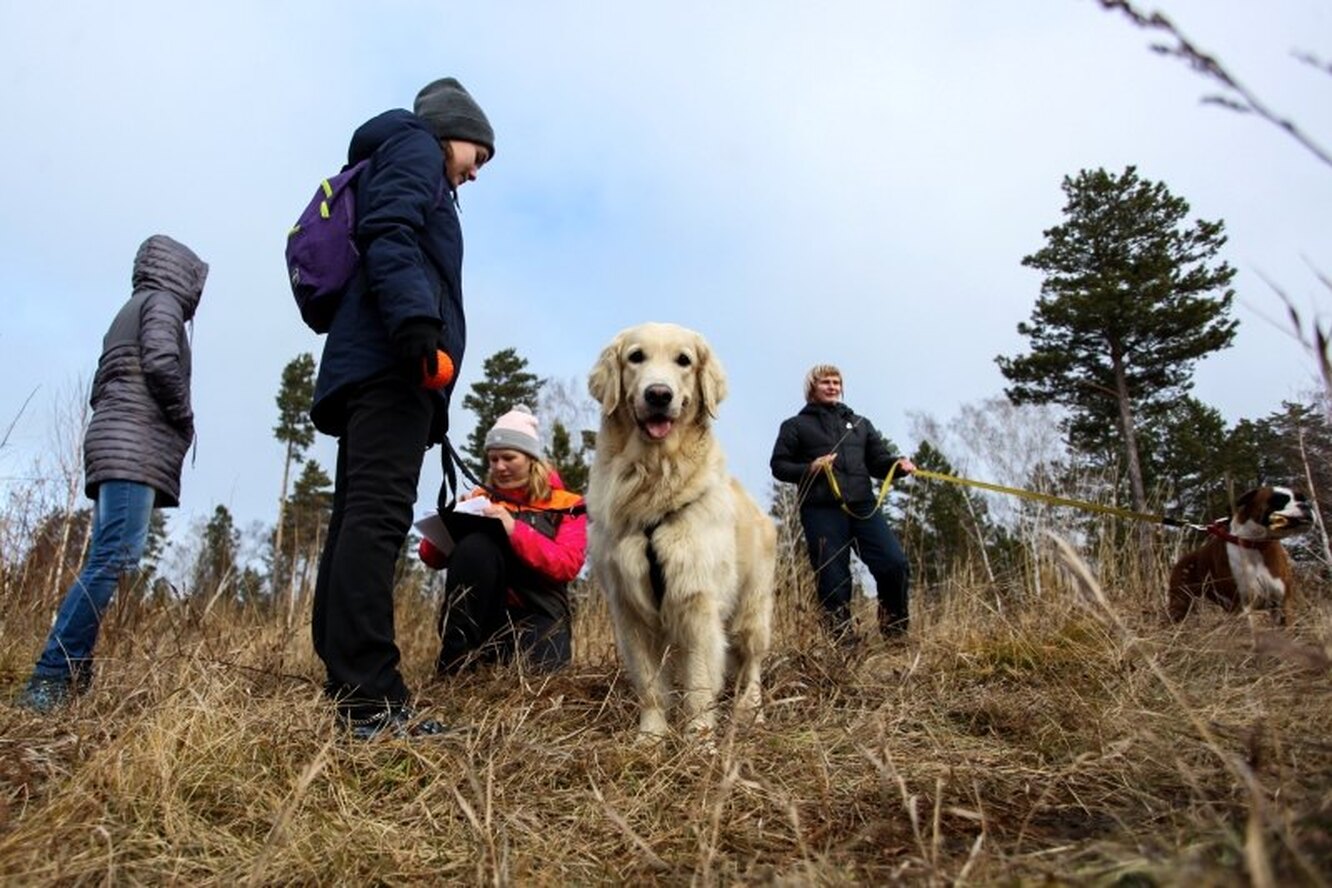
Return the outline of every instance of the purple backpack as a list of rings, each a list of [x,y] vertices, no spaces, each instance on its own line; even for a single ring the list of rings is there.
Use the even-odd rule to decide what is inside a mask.
[[[329,330],[341,296],[357,271],[360,255],[355,243],[356,212],[355,205],[356,181],[369,160],[362,160],[323,181],[289,232],[285,253],[292,292],[304,322],[317,333],[325,333]]]

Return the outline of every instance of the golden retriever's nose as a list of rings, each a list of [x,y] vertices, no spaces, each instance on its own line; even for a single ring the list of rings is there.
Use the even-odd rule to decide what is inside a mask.
[[[644,401],[650,408],[658,410],[664,409],[670,406],[673,396],[673,392],[669,386],[658,384],[648,386],[644,393]]]

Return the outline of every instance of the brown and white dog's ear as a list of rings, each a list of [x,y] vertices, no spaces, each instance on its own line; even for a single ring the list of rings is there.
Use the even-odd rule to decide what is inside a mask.
[[[1246,512],[1259,491],[1258,487],[1246,491],[1239,497],[1235,504],[1234,513]]]
[[[699,384],[702,406],[710,418],[717,419],[719,405],[727,395],[727,385],[725,373],[719,359],[712,350],[707,342],[700,336],[697,343],[697,352],[699,360]]]
[[[610,415],[618,406],[622,385],[621,371],[619,357],[619,337],[602,351],[588,378],[588,392],[600,404],[603,415]]]

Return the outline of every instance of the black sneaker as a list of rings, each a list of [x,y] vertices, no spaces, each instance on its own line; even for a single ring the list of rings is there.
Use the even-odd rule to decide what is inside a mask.
[[[881,611],[879,615],[879,624],[881,637],[886,641],[893,642],[905,641],[909,633],[909,623],[907,618],[886,613]]]
[[[385,709],[367,718],[355,719],[347,719],[345,723],[352,739],[367,741],[379,739],[415,739],[442,736],[453,731],[435,719],[418,717],[410,707],[400,706]]]
[[[62,677],[33,675],[13,703],[17,706],[41,714],[48,714],[69,702],[76,694],[76,690],[68,679]]]

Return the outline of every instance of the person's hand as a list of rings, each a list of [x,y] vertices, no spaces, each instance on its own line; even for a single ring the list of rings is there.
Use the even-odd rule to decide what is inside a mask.
[[[403,323],[392,335],[392,347],[399,366],[415,384],[420,385],[438,373],[438,355],[441,326],[438,321],[426,318],[414,318]]]
[[[917,468],[912,460],[907,457],[900,457],[897,462],[897,473],[903,475],[909,475],[915,472]]]
[[[813,473],[821,471],[826,467],[831,467],[837,456],[836,452],[830,452],[814,459],[811,463],[810,471]]]
[[[483,513],[487,517],[495,518],[500,521],[504,528],[506,535],[512,535],[513,530],[515,523],[513,515],[511,511],[503,506],[493,503],[485,509]]]

